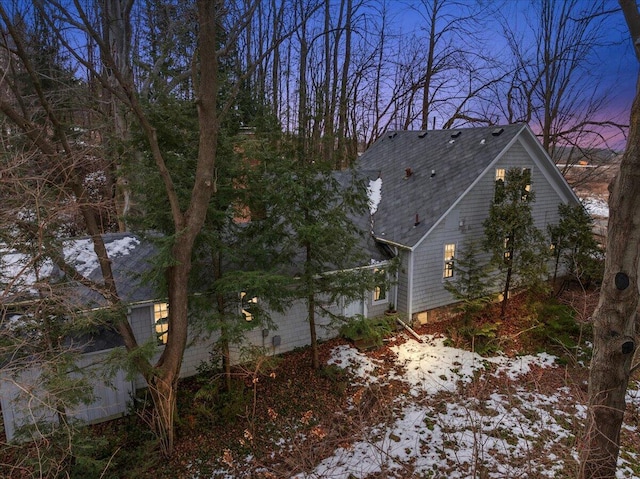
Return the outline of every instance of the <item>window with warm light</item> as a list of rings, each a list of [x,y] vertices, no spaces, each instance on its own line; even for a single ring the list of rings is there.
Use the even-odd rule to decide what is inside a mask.
[[[523,202],[527,200],[531,191],[531,168],[523,168],[522,171],[523,181],[522,198]]]
[[[157,345],[164,345],[167,343],[168,335],[168,318],[169,312],[167,303],[154,303],[154,323],[155,333],[157,340]]]
[[[254,313],[252,310],[254,305],[258,303],[258,297],[251,297],[245,292],[241,292],[240,295],[241,309],[241,313],[247,322],[254,320]]]
[[[498,202],[502,201],[504,194],[505,188],[506,174],[506,170],[503,168],[497,168],[495,171],[495,182],[494,201]]]
[[[443,278],[449,278],[453,277],[454,273],[455,244],[445,244],[444,249],[444,261]]]
[[[386,275],[384,274],[384,270],[379,269],[375,269],[374,272],[375,273],[382,276],[382,281],[375,286],[373,293],[373,302],[382,302],[387,300],[387,296]]]
[[[512,257],[512,253],[511,248],[512,247],[511,242],[511,238],[512,237],[508,236],[504,238],[504,258],[505,262],[509,262],[510,261]]]

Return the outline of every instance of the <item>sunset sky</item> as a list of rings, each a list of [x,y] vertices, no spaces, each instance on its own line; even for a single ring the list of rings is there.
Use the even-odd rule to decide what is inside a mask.
[[[605,118],[628,125],[630,108],[635,94],[639,68],[639,62],[635,57],[629,32],[617,0],[604,0],[604,13],[601,18],[602,24],[597,32],[602,33],[602,37],[598,44],[594,45],[592,57],[588,66],[589,75],[585,77],[591,87],[597,80],[599,93],[607,95],[606,108],[602,110],[601,119]],[[496,14],[490,16],[487,22],[485,39],[491,51],[498,52],[507,47],[501,34],[502,28],[497,18],[501,15],[509,19],[509,25],[531,43],[531,49],[535,43],[534,36],[536,16],[531,13],[531,5],[541,1],[523,0],[488,0],[479,4],[495,10]],[[396,5],[396,20],[404,33],[418,32],[423,29],[424,21],[420,14],[424,11],[423,3],[432,3],[419,0],[392,0]],[[452,3],[451,15],[463,15],[464,6],[479,5],[475,0],[464,0]],[[623,149],[626,141],[621,134],[610,140],[610,146],[616,149]],[[594,3],[594,0],[562,0],[568,3],[575,1],[576,9]]]

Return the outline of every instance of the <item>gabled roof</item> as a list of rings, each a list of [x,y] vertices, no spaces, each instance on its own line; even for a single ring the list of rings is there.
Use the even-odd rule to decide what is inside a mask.
[[[407,131],[390,132],[378,140],[363,154],[358,163],[359,169],[378,169],[382,182],[381,200],[373,217],[373,234],[379,240],[411,248],[415,246],[493,163],[498,160],[522,132],[527,132],[540,154],[557,173],[556,180],[565,182],[529,129],[524,123],[494,127],[469,128],[453,130]],[[567,195],[573,195],[567,184]]]

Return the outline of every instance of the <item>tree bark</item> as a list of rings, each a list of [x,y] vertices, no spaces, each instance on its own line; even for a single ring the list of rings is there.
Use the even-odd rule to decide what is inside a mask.
[[[164,350],[155,367],[154,375],[148,379],[156,411],[157,431],[165,455],[172,455],[174,444],[174,424],[177,384],[188,334],[188,282],[191,269],[191,257],[195,240],[205,221],[209,201],[215,191],[214,173],[219,123],[217,108],[218,76],[218,67],[216,45],[217,28],[216,21],[216,11],[220,9],[219,1],[198,0],[200,78],[197,104],[200,133],[198,160],[190,202],[185,214],[179,213],[174,217],[176,236],[172,251],[173,265],[167,269],[169,311],[168,326],[169,332]]]
[[[589,399],[586,429],[581,447],[579,478],[583,479],[615,477],[620,441],[620,431],[626,406],[625,396],[638,337],[636,323],[639,300],[638,277],[638,263],[640,256],[640,153],[640,81],[636,89],[636,96],[631,109],[629,137],[618,174],[610,187],[609,205],[610,209],[607,238],[607,251],[604,277],[598,306],[594,314],[594,346],[589,381]],[[637,40],[640,34],[640,17],[635,0],[620,0],[638,56]]]
[[[425,77],[423,88],[421,130],[428,130],[428,123],[430,108],[431,83],[434,75],[434,64],[436,41],[436,22],[441,5],[438,0],[435,0],[431,6],[431,10],[429,32],[429,40],[427,62],[425,69]]]
[[[132,72],[129,66],[131,37],[130,14],[134,0],[103,0],[103,35],[105,44],[109,46],[109,53],[117,70],[128,83],[132,81]],[[122,173],[122,162],[115,148],[110,151],[115,158],[113,162],[113,169],[110,173],[115,177],[114,199],[117,210],[119,231],[127,231],[125,220],[130,211],[132,194],[127,180]],[[112,89],[102,89],[103,103],[108,110],[106,115],[113,120],[113,133],[120,142],[125,142],[129,135],[125,112]],[[109,84],[113,88],[117,88],[117,80],[113,75],[113,69],[108,67],[104,70]]]

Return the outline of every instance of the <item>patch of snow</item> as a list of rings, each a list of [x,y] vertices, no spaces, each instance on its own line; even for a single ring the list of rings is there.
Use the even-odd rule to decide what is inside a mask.
[[[486,358],[470,352],[446,346],[443,339],[422,335],[423,344],[411,339],[391,348],[403,373],[394,373],[387,368],[384,376],[379,376],[381,362],[346,344],[333,348],[328,362],[348,369],[355,375],[357,384],[381,383],[387,380],[403,381],[407,386],[409,395],[397,397],[393,408],[372,427],[354,430],[352,443],[337,448],[310,471],[298,473],[293,479],[345,478],[350,477],[406,477],[407,470],[412,470],[412,477],[442,477],[463,479],[480,475],[488,478],[529,477],[533,470],[537,477],[560,477],[575,466],[577,451],[566,444],[574,442],[575,429],[586,419],[586,405],[578,403],[569,387],[561,387],[548,395],[517,383],[534,367],[556,368],[556,357],[544,353],[513,358],[499,356]],[[638,456],[631,451],[625,451],[619,458],[616,478],[640,479],[634,469]],[[630,407],[640,408],[640,384],[632,382],[626,397]],[[512,381],[507,393],[488,390],[496,376]],[[473,379],[476,392],[467,394],[463,392]],[[637,426],[628,425],[632,431],[638,431]],[[254,477],[247,473],[237,477]]]
[[[334,365],[350,370],[356,377],[365,379],[369,382],[376,382],[377,378],[373,374],[377,366],[373,360],[369,358],[365,354],[350,346],[346,345],[342,345],[333,349],[331,358],[327,362],[328,365]]]
[[[550,396],[516,387],[508,396],[492,393],[484,400],[472,397],[456,402],[457,391],[491,366],[495,366],[494,375],[505,375],[512,381],[529,372],[534,365],[542,368],[555,367],[555,357],[545,353],[512,358],[501,356],[485,358],[471,352],[445,346],[443,339],[424,336],[422,344],[411,340],[391,348],[397,355],[397,363],[404,367],[404,374],[390,374],[390,378],[407,382],[413,398],[424,392],[432,396],[439,393],[450,394],[453,401],[422,405],[405,399],[394,422],[382,423],[366,432],[362,438],[349,446],[336,449],[333,455],[320,462],[312,472],[298,474],[295,479],[307,479],[323,477],[364,477],[383,473],[396,478],[410,464],[416,476],[429,477],[434,473],[451,478],[468,478],[480,463],[489,471],[487,477],[526,477],[531,470],[539,471],[543,477],[557,477],[562,474],[567,461],[551,452],[555,445],[570,440],[571,433],[565,426],[584,412],[577,403],[574,415],[563,411],[557,405],[575,401],[569,388],[563,387]],[[330,363],[348,366],[362,380],[373,382],[381,380],[370,375],[376,370],[370,358],[348,346],[341,346],[333,349]],[[531,446],[540,444],[550,454],[540,457],[530,457]],[[627,478],[630,471],[622,462],[621,467]]]
[[[8,284],[12,290],[21,289],[31,292],[35,292],[32,287],[39,281],[50,276],[53,270],[53,264],[49,259],[44,259],[35,260],[32,256],[12,251],[2,251],[0,254],[0,283]]]
[[[381,198],[382,178],[378,178],[378,179],[370,181],[367,189],[368,197],[368,202],[371,215],[375,214],[378,208]]]
[[[46,280],[54,271],[53,261],[45,257],[34,259],[34,256],[12,251],[5,250],[0,252],[0,282],[11,285],[12,290],[21,289],[25,291],[34,292],[33,287],[38,281]],[[75,267],[79,273],[85,276],[90,276],[93,271],[97,269],[99,265],[97,256],[94,251],[92,239],[75,239],[63,242],[63,253],[65,260]],[[130,254],[141,242],[135,237],[124,237],[105,244],[110,259]]]
[[[582,199],[582,202],[585,208],[590,215],[596,217],[609,218],[609,208],[608,203],[604,200],[598,198],[592,197]]]
[[[541,367],[553,367],[555,362],[555,357],[545,353],[540,353],[534,356],[530,355],[511,358],[500,356],[488,359],[486,360],[499,366],[495,374],[506,374],[513,382],[520,376],[526,374],[531,370],[531,366],[534,365]]]
[[[424,337],[423,342],[409,341],[391,348],[397,355],[397,362],[405,367],[406,372],[398,378],[410,383],[412,395],[418,395],[422,392],[434,394],[440,391],[453,391],[457,386],[458,381],[469,382],[473,379],[474,371],[485,367],[484,358],[475,353],[445,346],[443,338]]]
[[[93,271],[97,269],[99,265],[97,256],[93,247],[93,241],[90,239],[83,239],[79,240],[70,240],[64,243],[64,256],[66,261],[74,265],[79,273],[85,276],[90,276]],[[126,256],[138,246],[140,242],[136,237],[125,237],[106,243],[105,245],[109,258],[113,259],[120,256]]]

